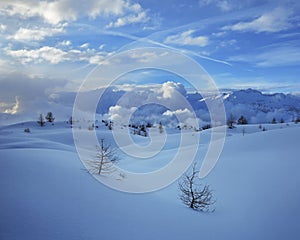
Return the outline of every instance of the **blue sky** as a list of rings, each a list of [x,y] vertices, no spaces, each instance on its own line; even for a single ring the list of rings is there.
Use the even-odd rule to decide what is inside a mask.
[[[32,0],[25,1],[21,0],[0,1],[0,108],[15,102],[16,97],[23,99],[31,99],[35,97],[46,97],[57,91],[76,91],[89,72],[98,64],[102,64],[109,57],[123,50],[146,46],[155,46],[176,49],[190,56],[200,63],[220,88],[253,88],[269,92],[300,92],[300,5],[299,1],[280,0],[265,1],[247,0],[243,1],[235,0],[143,0],[139,1],[131,0],[46,0],[42,1]],[[158,76],[155,71],[153,77]]]

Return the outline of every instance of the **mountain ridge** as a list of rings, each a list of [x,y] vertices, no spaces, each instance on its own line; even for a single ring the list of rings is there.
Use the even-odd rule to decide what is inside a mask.
[[[122,114],[133,114],[137,121],[143,121],[143,116],[147,121],[158,122],[162,121],[166,123],[170,117],[174,120],[173,114],[180,112],[188,119],[191,115],[192,109],[187,110],[181,99],[177,99],[175,92],[179,91],[192,107],[197,116],[203,124],[210,122],[210,116],[205,101],[209,99],[222,98],[227,116],[233,115],[236,120],[242,115],[247,119],[248,123],[270,123],[274,117],[279,122],[281,119],[286,122],[292,121],[300,116],[300,96],[292,94],[276,93],[268,94],[251,88],[234,90],[222,90],[217,94],[213,93],[204,99],[200,93],[183,91],[182,84],[171,82],[165,84],[146,87],[137,85],[128,87],[122,90],[122,86],[112,86],[105,89],[98,89],[87,92],[80,93],[84,100],[78,105],[83,107],[89,104],[90,101],[98,101],[96,113],[107,119],[111,118],[115,121],[123,118]],[[36,114],[45,113],[52,110],[57,119],[66,120],[72,115],[73,104],[76,97],[77,92],[57,92],[57,93],[49,95],[48,99],[45,99],[36,106],[33,102],[29,103],[19,101],[20,105],[24,108],[15,115],[4,113],[0,113],[0,121],[15,122],[19,118],[23,120],[35,119]],[[172,105],[174,109],[168,114],[164,114],[168,109],[160,105],[151,104],[147,107],[147,101],[154,101],[158,99],[167,105]],[[37,107],[35,112],[29,111],[34,108]],[[97,99],[102,95],[101,100]]]

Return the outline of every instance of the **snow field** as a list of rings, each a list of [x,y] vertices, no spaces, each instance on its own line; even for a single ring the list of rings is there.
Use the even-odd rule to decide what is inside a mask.
[[[266,125],[267,131],[263,132],[257,125],[246,125],[244,137],[242,131],[243,125],[228,131],[224,149],[215,168],[202,182],[210,185],[217,199],[215,213],[199,213],[186,208],[178,198],[177,182],[159,191],[145,194],[130,194],[113,190],[96,181],[84,168],[74,148],[71,128],[63,123],[57,123],[53,126],[39,127],[32,123],[25,123],[0,128],[0,239],[10,240],[19,239],[109,239],[184,239],[192,238],[217,239],[299,239],[300,235],[299,223],[300,211],[299,203],[300,199],[299,157],[300,153],[299,145],[300,127],[292,123],[288,125]],[[142,159],[128,158],[123,154],[119,165],[132,171],[143,172],[151,171],[165,165],[178,146],[179,134],[172,130],[161,153],[151,159]],[[210,130],[201,132],[200,145],[197,157],[199,167],[204,156],[210,136]],[[96,131],[100,137],[111,140],[111,133],[104,128]],[[137,136],[133,136],[136,143],[147,144],[147,139]],[[31,133],[23,133],[25,127],[31,128]],[[191,131],[184,133],[193,135]],[[158,133],[153,139],[160,137]]]

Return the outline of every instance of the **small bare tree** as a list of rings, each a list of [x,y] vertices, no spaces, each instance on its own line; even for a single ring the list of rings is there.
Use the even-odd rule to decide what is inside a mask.
[[[196,164],[194,164],[193,167],[191,175],[185,174],[179,181],[180,198],[184,204],[193,209],[199,211],[214,211],[214,209],[211,209],[213,204],[217,201],[213,198],[212,190],[209,187],[209,185],[202,186],[197,180],[198,171],[196,171]]]
[[[159,124],[159,133],[162,134],[164,130],[163,131],[163,126],[161,122]]]
[[[37,122],[42,128],[45,124],[44,118],[42,114],[40,114],[40,115]]]
[[[88,171],[92,174],[100,174],[98,175],[105,174],[109,174],[114,172],[115,170],[114,163],[115,163],[119,160],[116,156],[116,152],[114,148],[107,144],[105,144],[104,139],[101,139],[101,144],[100,146],[96,145],[96,154],[92,160],[88,160],[87,162],[88,166]]]
[[[233,129],[234,127],[235,120],[233,115],[231,113],[227,121],[227,124],[229,129]]]

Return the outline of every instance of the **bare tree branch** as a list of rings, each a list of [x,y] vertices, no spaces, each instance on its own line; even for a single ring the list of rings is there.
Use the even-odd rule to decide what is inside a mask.
[[[212,211],[215,209],[211,209],[212,205],[217,201],[213,198],[212,190],[209,187],[209,185],[202,186],[201,184],[197,183],[197,179],[198,171],[196,171],[196,164],[194,164],[193,167],[191,175],[185,174],[178,183],[180,193],[179,197],[184,204],[191,208],[195,210],[202,211]]]
[[[101,139],[101,144],[100,146],[96,145],[96,153],[92,160],[87,160],[86,162],[88,165],[88,171],[92,174],[100,174],[98,175],[105,174],[109,174],[113,173],[116,169],[114,165],[118,160],[117,156],[116,155],[116,150],[109,145],[104,142],[104,139]]]

